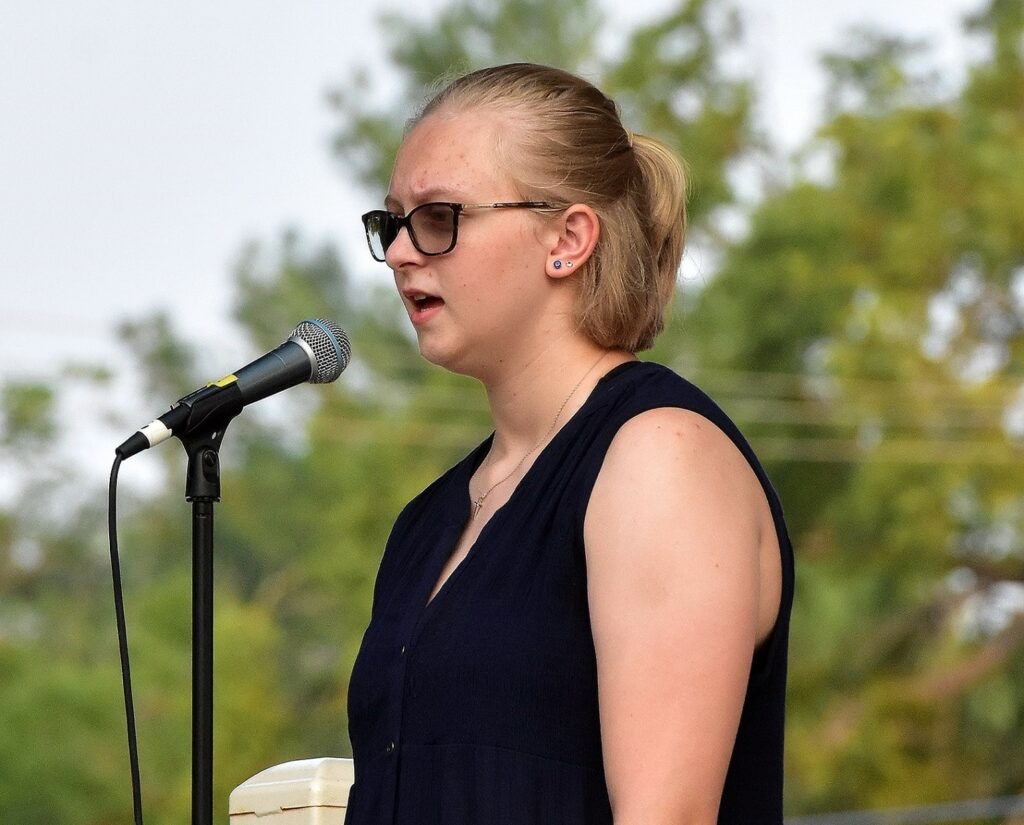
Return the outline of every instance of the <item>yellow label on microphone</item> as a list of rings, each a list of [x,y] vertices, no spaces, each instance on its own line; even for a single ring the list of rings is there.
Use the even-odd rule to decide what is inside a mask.
[[[236,382],[238,377],[232,373],[220,379],[209,383],[208,386],[224,387]]]

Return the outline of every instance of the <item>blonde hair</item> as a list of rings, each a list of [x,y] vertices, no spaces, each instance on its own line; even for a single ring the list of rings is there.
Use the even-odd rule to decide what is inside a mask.
[[[600,221],[600,236],[593,254],[578,273],[580,291],[576,308],[577,328],[599,345],[637,351],[649,348],[664,325],[664,312],[672,297],[683,250],[686,226],[685,207],[686,183],[682,164],[667,146],[654,138],[631,134],[622,124],[616,103],[590,83],[561,69],[519,62],[480,70],[457,78],[436,94],[410,123],[410,128],[431,114],[487,108],[510,117],[497,151],[526,197],[566,205],[583,202],[593,208]]]

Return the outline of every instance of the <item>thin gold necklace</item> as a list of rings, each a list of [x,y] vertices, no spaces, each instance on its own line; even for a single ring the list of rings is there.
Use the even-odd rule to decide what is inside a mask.
[[[525,453],[516,465],[508,474],[492,485],[488,489],[475,499],[471,498],[472,509],[471,520],[476,518],[483,506],[485,500],[493,490],[507,481],[518,472],[528,457],[534,453],[553,433],[560,417],[570,400],[585,380],[604,358],[608,353],[603,353],[583,375],[572,389],[559,408],[549,429],[533,447]],[[491,457],[489,451],[484,463]],[[480,469],[484,469],[482,464]]]

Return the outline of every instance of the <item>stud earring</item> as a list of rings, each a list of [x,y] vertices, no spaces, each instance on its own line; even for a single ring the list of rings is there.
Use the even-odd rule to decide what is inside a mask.
[[[567,268],[571,268],[573,266],[573,262],[571,260],[567,260],[565,263],[565,264]]]
[[[553,268],[557,270],[562,268],[562,261],[557,259],[553,262]]]

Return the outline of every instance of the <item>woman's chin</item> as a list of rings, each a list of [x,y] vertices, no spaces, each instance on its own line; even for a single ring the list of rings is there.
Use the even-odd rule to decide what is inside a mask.
[[[431,341],[424,336],[419,339],[419,350],[422,357],[427,361],[432,364],[454,373],[471,377],[479,377],[480,365],[471,358],[467,357],[467,353],[454,346],[447,346],[438,341]]]
[[[457,359],[452,347],[447,345],[433,337],[425,335],[418,335],[419,352],[424,359],[430,363],[452,371],[456,371]]]

